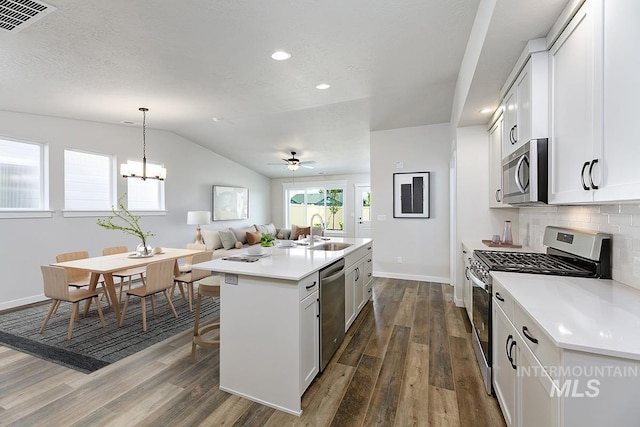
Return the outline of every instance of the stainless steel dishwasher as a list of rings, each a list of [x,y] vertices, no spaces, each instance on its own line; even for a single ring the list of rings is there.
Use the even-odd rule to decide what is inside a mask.
[[[345,261],[342,259],[319,271],[320,280],[320,373],[324,370],[333,355],[344,340],[345,332]]]

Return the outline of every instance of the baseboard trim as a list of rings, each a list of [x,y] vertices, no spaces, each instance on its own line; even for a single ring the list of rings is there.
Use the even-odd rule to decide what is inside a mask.
[[[42,294],[37,295],[5,302],[0,302],[0,311],[6,310],[43,301],[45,301],[47,298]]]
[[[421,275],[416,275],[397,273],[374,271],[373,273],[373,277],[378,277],[395,279],[406,280],[419,281],[441,283],[450,284],[450,277],[427,276]]]

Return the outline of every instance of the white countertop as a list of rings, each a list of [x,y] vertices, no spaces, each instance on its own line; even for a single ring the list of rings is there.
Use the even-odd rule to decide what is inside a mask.
[[[502,284],[520,306],[530,315],[555,343],[560,348],[575,350],[631,359],[640,360],[640,291],[628,286],[612,280],[595,279],[499,272],[492,272],[493,279]]]
[[[365,245],[370,243],[373,239],[353,238],[338,238],[332,237],[328,240],[314,243],[317,245],[328,242],[340,242],[349,243],[353,245],[343,250],[336,251],[310,250],[308,246],[297,246],[292,248],[270,247],[271,255],[260,259],[255,262],[242,262],[219,259],[193,265],[198,268],[217,272],[298,281]],[[245,250],[242,254],[247,254]]]

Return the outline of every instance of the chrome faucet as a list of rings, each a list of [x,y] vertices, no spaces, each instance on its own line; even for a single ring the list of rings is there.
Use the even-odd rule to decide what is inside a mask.
[[[310,241],[309,246],[313,246],[314,242],[313,235],[314,226],[313,225],[313,219],[317,216],[320,220],[321,227],[324,232],[325,226],[323,220],[320,214],[316,213],[314,214],[313,214],[310,220],[310,225],[311,223],[310,230],[310,234],[309,239]]]

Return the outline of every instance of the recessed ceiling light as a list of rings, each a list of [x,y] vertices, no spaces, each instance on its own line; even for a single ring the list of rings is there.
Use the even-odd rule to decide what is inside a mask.
[[[283,51],[276,51],[271,55],[272,59],[280,61],[289,60],[287,59],[291,58],[291,54],[287,52]]]
[[[487,114],[493,112],[493,109],[491,108],[486,107],[482,109],[479,112],[482,114]]]
[[[121,121],[122,124],[131,125],[135,124],[134,123],[133,121],[125,120]]]
[[[326,83],[321,83],[316,86],[316,89],[321,90],[325,90],[331,87],[330,86],[330,85]]]
[[[216,122],[220,122],[222,119],[219,117],[212,117],[212,121],[218,123]]]

